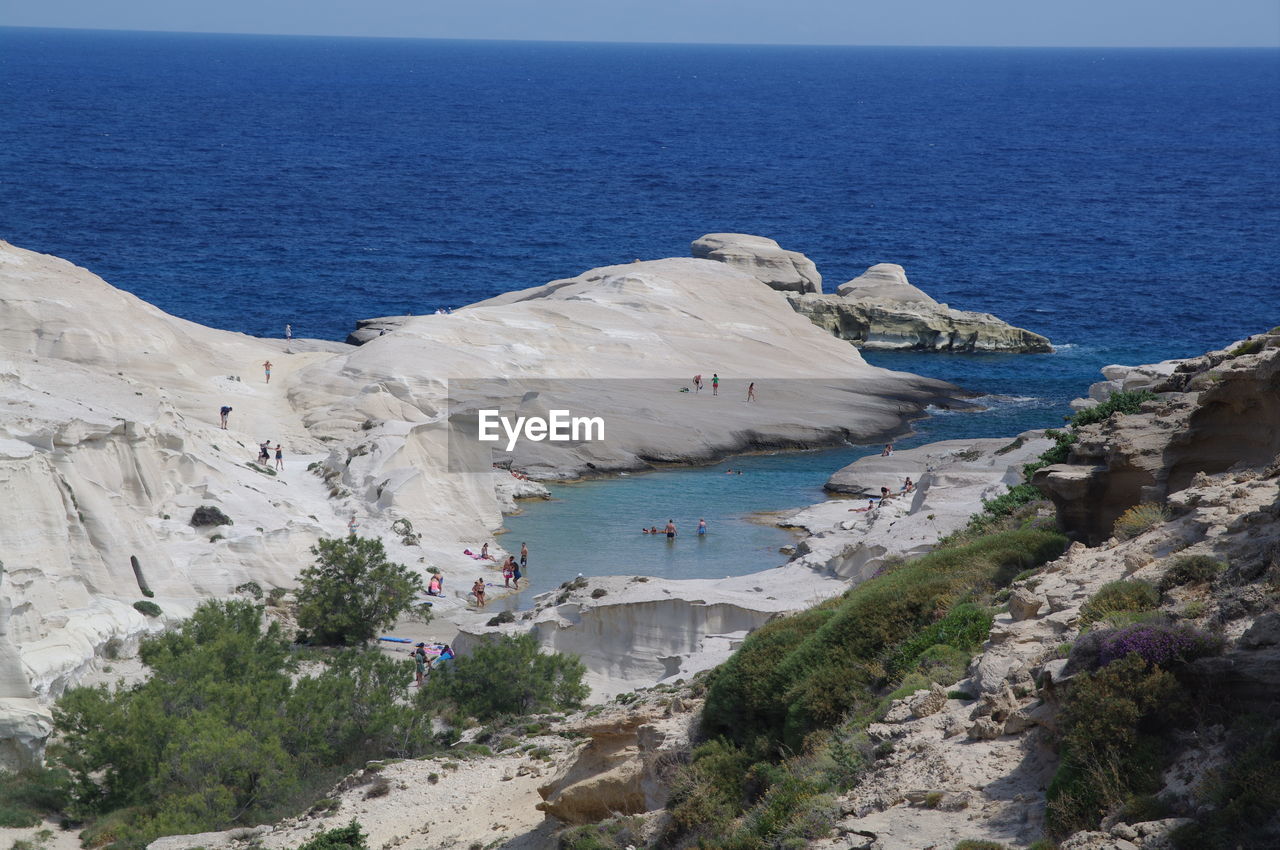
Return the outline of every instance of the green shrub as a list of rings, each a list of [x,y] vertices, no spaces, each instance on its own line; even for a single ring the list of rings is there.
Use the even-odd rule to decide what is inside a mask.
[[[993,621],[993,615],[988,611],[971,603],[962,603],[955,606],[940,620],[923,628],[913,637],[904,642],[886,666],[890,675],[905,671],[915,666],[925,652],[936,645],[953,648],[962,651],[965,656],[964,665],[968,663],[970,652],[986,641]],[[955,655],[947,659],[954,662]]]
[[[643,845],[645,832],[643,820],[632,816],[620,816],[611,818],[601,823],[572,827],[561,833],[558,842],[558,850],[622,850]]]
[[[1156,587],[1146,581],[1136,580],[1120,580],[1103,585],[1081,608],[1080,621],[1082,625],[1091,624],[1114,614],[1126,612],[1138,612],[1154,610],[1159,605],[1160,595]]]
[[[317,557],[316,563],[300,572],[296,597],[298,605],[297,624],[316,642],[328,645],[352,645],[366,642],[415,607],[415,599],[423,589],[420,576],[406,567],[389,561],[380,540],[350,536],[345,538],[321,539],[311,550]],[[429,608],[421,611],[422,616],[429,617]]]
[[[1257,353],[1263,349],[1266,340],[1262,338],[1257,338],[1246,341],[1229,352],[1228,356],[1233,358],[1245,355]]]
[[[297,850],[368,850],[367,837],[363,832],[359,823],[354,819],[346,826],[328,830],[321,832],[301,845]]]
[[[1046,466],[1066,462],[1069,456],[1071,446],[1077,441],[1077,435],[1072,431],[1064,431],[1052,429],[1045,430],[1045,436],[1055,441],[1054,445],[1040,455],[1038,459],[1023,466],[1023,475],[1028,481],[1036,471]]]
[[[1168,521],[1172,517],[1169,509],[1164,505],[1156,503],[1141,503],[1128,509],[1116,520],[1113,531],[1114,536],[1121,540],[1127,540],[1138,536]]]
[[[554,653],[541,653],[536,638],[526,634],[517,636],[504,635],[479,642],[471,652],[436,668],[419,694],[419,702],[425,710],[447,705],[464,714],[484,721],[505,715],[520,715],[579,707],[590,691],[582,682],[586,669],[577,656]]]
[[[94,846],[114,842],[120,850],[140,847],[161,835],[219,830],[271,821],[301,809],[346,772],[376,756],[421,754],[429,747],[429,720],[402,699],[409,675],[408,660],[393,660],[376,651],[348,651],[329,656],[325,665],[312,675],[298,676],[289,645],[275,623],[263,628],[261,608],[245,600],[203,603],[178,629],[143,641],[138,654],[151,675],[130,687],[75,688],[65,693],[54,706],[55,741],[49,750],[50,764],[70,772],[69,817],[93,821],[85,838]]]
[[[256,600],[261,600],[263,597],[263,591],[260,585],[255,581],[249,581],[239,585],[234,588],[234,592],[247,595]]]
[[[797,616],[765,627],[749,636],[739,651],[711,674],[703,719],[706,731],[742,743],[762,736],[773,743],[800,752],[805,736],[816,729],[832,727],[861,700],[872,703],[874,690],[884,684],[886,673],[880,659],[886,652],[913,660],[932,644],[981,640],[983,614],[970,607],[942,626],[951,637],[939,638],[936,633],[908,649],[896,648],[939,620],[963,594],[1002,586],[1020,571],[1058,556],[1066,545],[1063,535],[1043,530],[1018,530],[993,534],[962,545],[936,550],[895,570],[858,585],[842,597]]]
[[[1060,838],[1079,830],[1096,828],[1101,818],[1138,794],[1152,793],[1160,789],[1165,735],[1185,719],[1188,706],[1185,691],[1170,672],[1153,667],[1134,653],[1091,674],[1082,674],[1073,681],[1059,717],[1062,762],[1047,792],[1047,822],[1051,834]]]
[[[157,604],[147,600],[140,600],[133,603],[133,608],[147,617],[158,617],[162,615],[162,610]]]
[[[1162,591],[1178,586],[1211,582],[1219,573],[1226,569],[1226,564],[1205,555],[1193,555],[1176,557],[1161,579],[1159,586]]]
[[[28,768],[17,772],[0,774],[0,827],[30,827],[38,825],[45,817],[64,812],[71,800],[71,775],[63,768]]]
[[[1138,391],[1121,391],[1112,393],[1108,399],[1093,407],[1078,412],[1070,419],[1070,425],[1075,428],[1104,421],[1117,414],[1125,415],[1138,412],[1143,403],[1158,398],[1155,394],[1146,390]]]
[[[973,655],[973,651],[944,644],[937,644],[928,648],[917,657],[915,668],[916,672],[930,682],[942,685],[952,684],[963,678]]]
[[[983,511],[995,517],[1008,516],[1021,506],[1043,498],[1038,488],[1026,483],[1016,485],[1003,494],[992,500],[983,500]]]

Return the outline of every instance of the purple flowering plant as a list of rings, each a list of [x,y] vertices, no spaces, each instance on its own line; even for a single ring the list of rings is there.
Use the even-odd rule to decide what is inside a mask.
[[[1144,623],[1120,628],[1104,636],[1100,645],[1098,658],[1099,666],[1105,666],[1132,653],[1136,653],[1152,666],[1167,666],[1172,663],[1184,662],[1216,654],[1222,650],[1222,640],[1186,624]]]

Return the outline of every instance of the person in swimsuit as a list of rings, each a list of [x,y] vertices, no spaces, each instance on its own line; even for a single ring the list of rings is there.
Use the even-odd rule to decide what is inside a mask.
[[[285,324],[284,335],[286,340],[292,340],[292,331],[291,324]]]
[[[526,543],[522,542],[520,552],[520,560],[519,564],[522,569],[527,567],[528,557],[528,549]]]
[[[283,469],[284,463],[283,458],[282,447],[278,442],[275,448],[275,469]]]
[[[427,595],[437,597],[442,596],[442,580],[438,574],[432,574],[427,591]]]
[[[504,580],[504,587],[510,587],[510,581],[514,574],[515,564],[514,556],[509,556],[503,564],[501,569]]]
[[[697,528],[697,534],[700,536],[705,535],[707,531],[707,524],[704,518],[700,518]]]
[[[229,414],[232,412],[233,408],[225,405],[220,408],[220,420],[221,428],[225,430],[227,427]]]
[[[695,393],[700,392],[703,385],[701,373],[693,377],[692,382],[695,389]]]
[[[676,527],[672,519],[669,520],[665,528],[666,536],[668,540],[673,540],[676,536]]]
[[[348,531],[350,536],[355,536],[356,532],[358,528],[358,523],[354,513],[348,523]]]
[[[717,373],[713,373],[712,382],[711,380],[713,391],[713,396],[718,396],[718,391],[720,380]]]
[[[268,360],[264,362],[263,366],[265,374],[265,381],[269,384],[271,376],[271,370],[272,366],[271,362]]]
[[[270,439],[260,444],[258,456],[258,461],[266,465],[270,465]]]
[[[908,493],[914,490],[915,486],[911,478],[908,475],[905,479],[900,492]]]
[[[485,604],[485,584],[482,576],[473,584],[472,593],[476,600],[477,606],[483,608]]]
[[[519,589],[519,582],[523,574],[521,565],[515,564],[513,558],[513,586],[515,589]]]
[[[751,402],[756,401],[754,386],[754,381],[749,384],[746,401]]]
[[[882,456],[891,456],[893,452],[893,448],[892,443],[887,443],[884,447],[882,451]]]

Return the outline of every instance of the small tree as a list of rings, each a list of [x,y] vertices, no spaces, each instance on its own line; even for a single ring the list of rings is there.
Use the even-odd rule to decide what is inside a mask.
[[[541,654],[536,640],[531,634],[517,636],[502,636],[496,640],[486,640],[468,654],[443,665],[433,671],[421,697],[429,707],[448,704],[483,721],[502,715],[566,709],[579,706],[590,691],[582,682],[586,668],[577,656],[557,653]]]
[[[346,538],[320,540],[311,550],[317,557],[316,563],[300,573],[300,588],[297,593],[299,626],[317,642],[332,645],[352,645],[367,641],[414,607],[415,596],[423,590],[421,578],[405,566],[388,561],[381,541],[352,535]]]

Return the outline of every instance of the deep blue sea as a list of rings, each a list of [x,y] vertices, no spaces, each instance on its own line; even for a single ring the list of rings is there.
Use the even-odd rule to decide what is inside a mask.
[[[250,334],[279,335],[288,321],[297,335],[342,339],[358,318],[455,306],[618,261],[688,254],[688,242],[708,231],[764,234],[815,259],[830,289],[876,262],[901,262],[914,283],[952,306],[988,311],[1050,337],[1061,350],[1044,356],[867,355],[870,362],[945,378],[1002,398],[986,415],[937,417],[921,426],[929,437],[1008,433],[1054,423],[1104,364],[1192,355],[1280,322],[1280,50],[1064,50],[617,45],[149,34],[0,28],[0,239],[69,258],[177,316]],[[809,502],[834,461],[774,460],[785,479],[754,487],[752,500],[697,493],[692,472],[668,489],[714,511],[717,527],[741,520],[741,510]],[[545,530],[544,548],[587,537],[601,517],[556,521],[564,502],[537,507],[512,523]],[[708,575],[756,556],[733,547],[709,559]],[[661,572],[663,559],[637,549],[613,558]],[[591,503],[633,498],[648,485],[615,488]],[[584,543],[562,560],[591,559],[601,547]],[[666,519],[658,505],[634,523]]]

